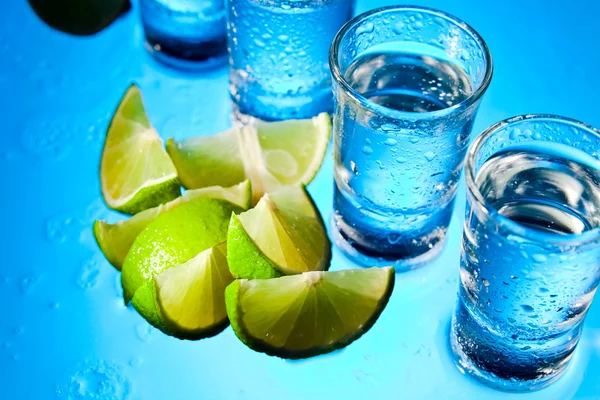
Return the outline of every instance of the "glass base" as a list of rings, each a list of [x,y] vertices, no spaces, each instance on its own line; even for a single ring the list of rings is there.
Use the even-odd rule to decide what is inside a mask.
[[[330,225],[330,236],[333,242],[342,252],[348,259],[362,266],[369,267],[376,266],[380,267],[389,266],[393,266],[397,272],[404,272],[420,268],[436,259],[441,253],[445,245],[445,235],[434,245],[425,252],[409,258],[396,258],[393,256],[379,256],[365,253],[355,246],[337,225],[333,216]]]
[[[529,379],[529,380],[513,378],[508,379],[502,378],[491,372],[486,371],[478,367],[474,360],[471,359],[464,350],[458,338],[457,326],[454,315],[450,327],[449,339],[451,348],[454,355],[454,361],[459,370],[464,374],[468,374],[480,382],[495,389],[510,392],[528,392],[540,390],[548,386],[556,381],[564,375],[570,357],[566,358],[560,367],[551,371],[547,374],[535,379]]]
[[[145,47],[159,62],[172,68],[187,71],[205,71],[214,69],[222,66],[227,63],[227,52],[225,40],[221,40],[208,43],[191,43],[174,40],[155,40],[150,36],[146,35]]]

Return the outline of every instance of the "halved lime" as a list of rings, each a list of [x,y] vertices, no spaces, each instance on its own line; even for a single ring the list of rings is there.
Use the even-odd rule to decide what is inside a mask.
[[[201,198],[181,205],[159,216],[152,222],[138,235],[126,256],[122,270],[122,282],[125,302],[128,303],[139,288],[148,282],[152,281],[155,276],[162,272],[185,262],[199,253],[226,240],[228,223],[232,212],[242,212],[241,208],[225,200]]]
[[[186,191],[184,195],[163,205],[140,212],[129,219],[112,224],[102,221],[95,221],[93,228],[94,235],[98,244],[108,261],[116,268],[120,270],[127,254],[136,237],[157,217],[167,211],[187,202],[200,198],[210,198],[226,200],[244,210],[250,209],[252,201],[252,193],[251,184],[248,180],[229,188],[223,188],[218,186]]]
[[[261,124],[254,126],[234,128],[213,136],[192,138],[177,142],[172,139],[167,140],[167,150],[175,165],[182,183],[187,188],[196,188],[214,185],[231,185],[246,179],[252,180],[256,201],[266,192],[275,190],[282,185],[307,184],[311,182],[322,164],[330,138],[331,125],[328,114],[323,113],[316,117],[304,120],[292,120]]]
[[[303,186],[285,186],[275,192],[264,195],[255,208],[238,215],[232,215],[227,238],[228,261],[233,277],[251,279],[276,277],[286,274],[291,274],[328,269],[331,258],[331,244],[327,236],[323,221],[309,194]]]
[[[174,199],[180,195],[180,188],[175,167],[163,147],[163,142],[149,121],[144,108],[140,91],[135,85],[131,85],[121,101],[111,121],[105,141],[101,164],[101,179],[102,193],[107,204],[110,208],[127,213],[133,214],[149,208],[154,207]]]
[[[374,324],[385,307],[392,292],[394,284],[394,271],[393,267],[375,268],[328,272],[312,271],[297,275],[265,280],[237,280],[227,287],[225,296],[228,316],[235,333],[241,341],[254,350],[278,357],[295,359],[309,357],[329,352],[344,347],[364,334]]]
[[[184,263],[178,266],[165,271],[155,277],[155,281],[157,300],[164,324],[173,335],[181,338],[196,339],[211,336],[223,330],[228,324],[224,294],[225,288],[234,280],[229,271],[226,258],[226,244],[222,243],[216,246],[206,250]]]

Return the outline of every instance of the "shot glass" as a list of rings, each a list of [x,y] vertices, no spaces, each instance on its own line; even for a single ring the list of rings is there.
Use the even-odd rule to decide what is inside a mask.
[[[141,17],[146,40],[146,47],[158,60],[170,66],[181,69],[194,70],[210,69],[226,63],[227,59],[227,45],[224,0],[140,0],[140,7]]]
[[[332,106],[331,79],[327,63],[330,44],[338,30],[352,17],[355,0],[227,0],[227,19],[230,59],[230,92],[233,109],[233,120],[243,123],[253,123],[256,119],[266,121],[309,118],[323,112],[331,112]]]
[[[394,265],[398,271],[415,268],[433,259],[441,250],[452,213],[454,199],[469,138],[480,101],[492,78],[492,60],[485,42],[473,29],[455,17],[432,9],[403,6],[395,6],[372,10],[355,18],[343,27],[332,44],[330,55],[335,107],[333,120],[334,140],[334,208],[332,236],[336,244],[355,261],[367,265]]]
[[[600,279],[600,174],[600,131],[575,120],[549,115],[535,115],[514,118],[495,124],[473,141],[466,158],[465,175],[468,190],[461,259],[459,296],[451,327],[451,344],[459,368],[491,386],[510,391],[524,391],[540,389],[559,378],[564,371],[579,340],[583,321]]]

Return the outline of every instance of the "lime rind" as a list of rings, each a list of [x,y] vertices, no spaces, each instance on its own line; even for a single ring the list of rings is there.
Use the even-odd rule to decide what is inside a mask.
[[[256,207],[232,218],[228,235],[228,260],[230,269],[235,278],[258,279],[265,279],[279,276],[317,270],[327,270],[331,260],[331,243],[326,233],[323,221],[314,203],[303,186],[288,186],[263,197]]]
[[[126,213],[134,214],[146,209],[154,207],[174,199],[180,195],[180,187],[175,167],[163,147],[162,140],[156,131],[151,125],[146,114],[139,88],[132,84],[126,92],[114,114],[108,129],[105,141],[100,169],[100,174],[102,193],[106,204],[112,209]]]
[[[232,214],[228,231],[227,250],[228,263],[231,274],[236,278],[259,279],[266,279],[279,277],[283,274],[280,269],[260,251],[247,234],[239,221],[238,215]]]
[[[225,293],[227,311],[232,328],[240,340],[253,350],[282,358],[301,359],[331,352],[345,347],[365,334],[377,320],[388,302],[394,287],[395,275],[392,266],[372,272],[373,269],[327,272],[312,271],[300,275],[286,276],[270,280],[237,280],[228,286]],[[384,284],[379,286],[376,294],[372,292],[366,295],[360,287],[370,278],[368,274],[377,275],[374,279]],[[246,299],[249,286],[255,291],[250,300]],[[341,275],[350,273],[356,275],[351,279],[344,279]],[[337,274],[339,279],[330,279]],[[253,323],[252,327],[248,326],[247,321]],[[353,286],[359,287],[353,291]],[[262,286],[260,290],[255,289]]]
[[[229,323],[225,307],[224,290],[234,279],[229,272],[226,256],[226,243],[221,244],[204,251],[188,261],[178,266],[165,271],[154,278],[157,303],[163,322],[174,335],[180,338],[196,340],[212,336],[222,331]]]
[[[124,260],[136,237],[155,219],[160,215],[182,204],[201,198],[223,199],[245,210],[250,209],[252,202],[252,189],[251,184],[249,180],[229,188],[211,187],[186,191],[184,195],[172,201],[154,208],[145,210],[133,216],[129,219],[112,224],[102,221],[95,221],[93,228],[94,236],[100,248],[107,259],[117,270],[121,270]]]
[[[132,299],[132,304],[135,310],[149,323],[156,328],[168,335],[174,334],[168,329],[160,312],[156,300],[156,290],[153,280],[141,286],[135,293]]]

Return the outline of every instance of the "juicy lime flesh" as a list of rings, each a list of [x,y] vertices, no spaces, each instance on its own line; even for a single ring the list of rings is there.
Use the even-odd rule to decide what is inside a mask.
[[[104,146],[101,165],[101,179],[103,195],[109,207],[125,212],[134,213],[153,207],[173,199],[180,194],[175,167],[165,151],[161,139],[150,123],[145,112],[140,91],[136,86],[132,85],[123,98],[110,124]]]
[[[182,183],[187,188],[197,188],[212,185],[231,185],[246,179],[252,179],[256,202],[266,192],[274,191],[283,185],[300,184],[308,184],[314,177],[322,164],[330,138],[330,120],[328,114],[324,113],[314,118],[305,120],[293,120],[262,124],[257,127],[248,127],[234,128],[213,136],[191,138],[178,142],[171,139],[167,140],[167,151],[173,160]]]
[[[97,220],[94,225],[94,235],[101,249],[110,263],[120,270],[127,254],[136,237],[155,219],[160,215],[182,204],[201,198],[223,199],[245,210],[251,206],[252,198],[252,191],[250,181],[245,181],[229,188],[211,187],[187,191],[184,195],[166,204],[140,212],[129,219],[112,224]]]
[[[311,119],[299,120],[292,120],[261,124],[257,126],[257,136],[263,155],[266,168],[281,184],[286,185],[302,183],[307,184],[311,181],[320,167],[325,154],[330,137],[330,120],[328,114],[324,113]]]
[[[138,235],[125,259],[122,270],[122,283],[126,303],[130,300],[138,288],[163,271],[185,262],[202,251],[226,240],[229,221],[232,212],[241,212],[240,208],[224,200],[210,199],[198,199],[187,203],[183,204],[161,215],[152,222]]]
[[[284,357],[296,358],[319,354],[342,347],[359,337],[371,327],[385,306],[393,288],[394,280],[394,270],[390,267],[329,272],[313,271],[297,275],[265,280],[239,280],[227,287],[226,296],[228,313],[236,334],[247,344],[256,350]]]
[[[225,288],[234,280],[229,272],[226,255],[226,244],[222,243],[214,247],[204,251],[188,261],[178,266],[165,271],[155,277],[158,304],[165,321],[175,332],[181,331],[189,334],[206,332],[227,320],[224,295]]]
[[[206,136],[187,139],[181,142],[176,142],[172,139],[167,140],[167,151],[176,166],[180,179],[184,187],[191,189],[213,186],[231,186],[247,179],[242,159],[240,155],[242,150],[239,148],[238,129],[232,129],[213,136]]]
[[[328,267],[331,255],[330,251],[331,245],[326,233],[323,221],[305,189],[300,186],[288,186],[272,194],[267,194],[263,197],[255,208],[239,215],[239,221],[245,231],[256,247],[284,273],[288,274],[316,270],[322,270]]]

